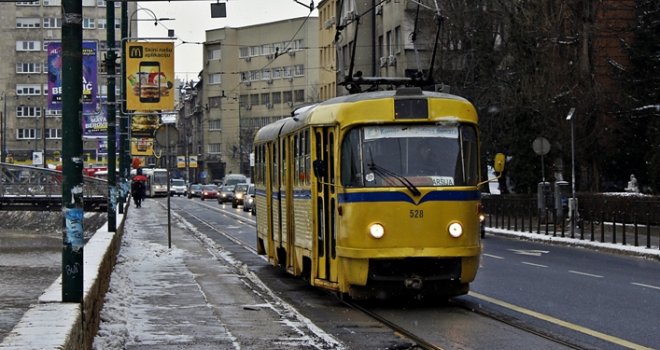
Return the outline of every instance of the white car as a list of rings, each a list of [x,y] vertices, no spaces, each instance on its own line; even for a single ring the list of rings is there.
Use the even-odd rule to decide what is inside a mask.
[[[187,195],[187,187],[184,179],[171,179],[170,186],[170,196],[176,195],[179,196],[183,196]]]

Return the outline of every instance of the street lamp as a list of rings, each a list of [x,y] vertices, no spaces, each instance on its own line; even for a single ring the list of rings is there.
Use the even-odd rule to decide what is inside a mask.
[[[159,21],[168,21],[175,20],[175,18],[158,18],[154,12],[147,8],[142,7],[138,8],[131,14],[129,24],[128,22],[129,27],[128,30],[129,36],[133,36],[131,29],[131,23],[134,21],[154,21],[154,26],[157,26]],[[140,11],[147,11],[152,17],[152,19],[134,19],[134,16]]]
[[[574,237],[575,229],[575,217],[577,214],[578,209],[577,206],[577,201],[575,191],[575,156],[574,119],[575,108],[573,106],[569,111],[566,117],[566,121],[570,121],[571,125],[571,148],[572,170],[572,197],[569,201],[569,213],[571,221],[571,237]]]

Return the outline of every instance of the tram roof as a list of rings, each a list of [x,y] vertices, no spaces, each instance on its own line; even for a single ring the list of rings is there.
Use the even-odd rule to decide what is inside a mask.
[[[470,113],[474,113],[476,122],[476,112],[474,112],[474,108],[468,100],[462,97],[445,93],[434,92],[430,91],[421,91],[421,94],[410,94],[398,95],[396,90],[387,90],[383,91],[376,91],[335,97],[319,103],[300,107],[292,112],[292,116],[278,120],[265,126],[258,131],[255,136],[255,143],[258,143],[275,139],[280,135],[289,133],[309,125],[332,125],[350,119],[350,116],[343,117],[342,109],[349,109],[355,103],[366,101],[383,100],[383,102],[392,101],[396,98],[410,98],[429,97],[438,99],[455,101],[457,105],[464,106],[469,106]],[[369,106],[366,108],[373,108],[373,106]]]

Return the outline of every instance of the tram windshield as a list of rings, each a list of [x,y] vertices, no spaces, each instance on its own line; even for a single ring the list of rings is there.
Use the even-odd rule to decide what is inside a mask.
[[[477,134],[475,128],[470,125],[450,124],[452,125],[390,125],[357,127],[348,132],[342,143],[341,166],[342,183],[348,187],[413,186],[472,186],[478,184],[478,153]]]

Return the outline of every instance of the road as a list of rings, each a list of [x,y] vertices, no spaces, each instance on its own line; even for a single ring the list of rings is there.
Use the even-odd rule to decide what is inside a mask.
[[[660,348],[660,273],[659,261],[592,251],[582,248],[549,245],[489,236],[484,241],[484,250],[481,269],[469,295],[456,299],[461,303],[485,313],[512,320],[533,331],[558,337],[583,348],[604,349],[641,348]],[[205,200],[203,206],[220,214],[209,214],[199,208],[199,200],[191,202],[176,199],[172,202],[176,207],[187,208],[183,211],[214,223],[215,228],[227,233],[249,247],[255,247],[254,218],[240,209],[231,209],[231,205],[219,205],[215,202]]]

